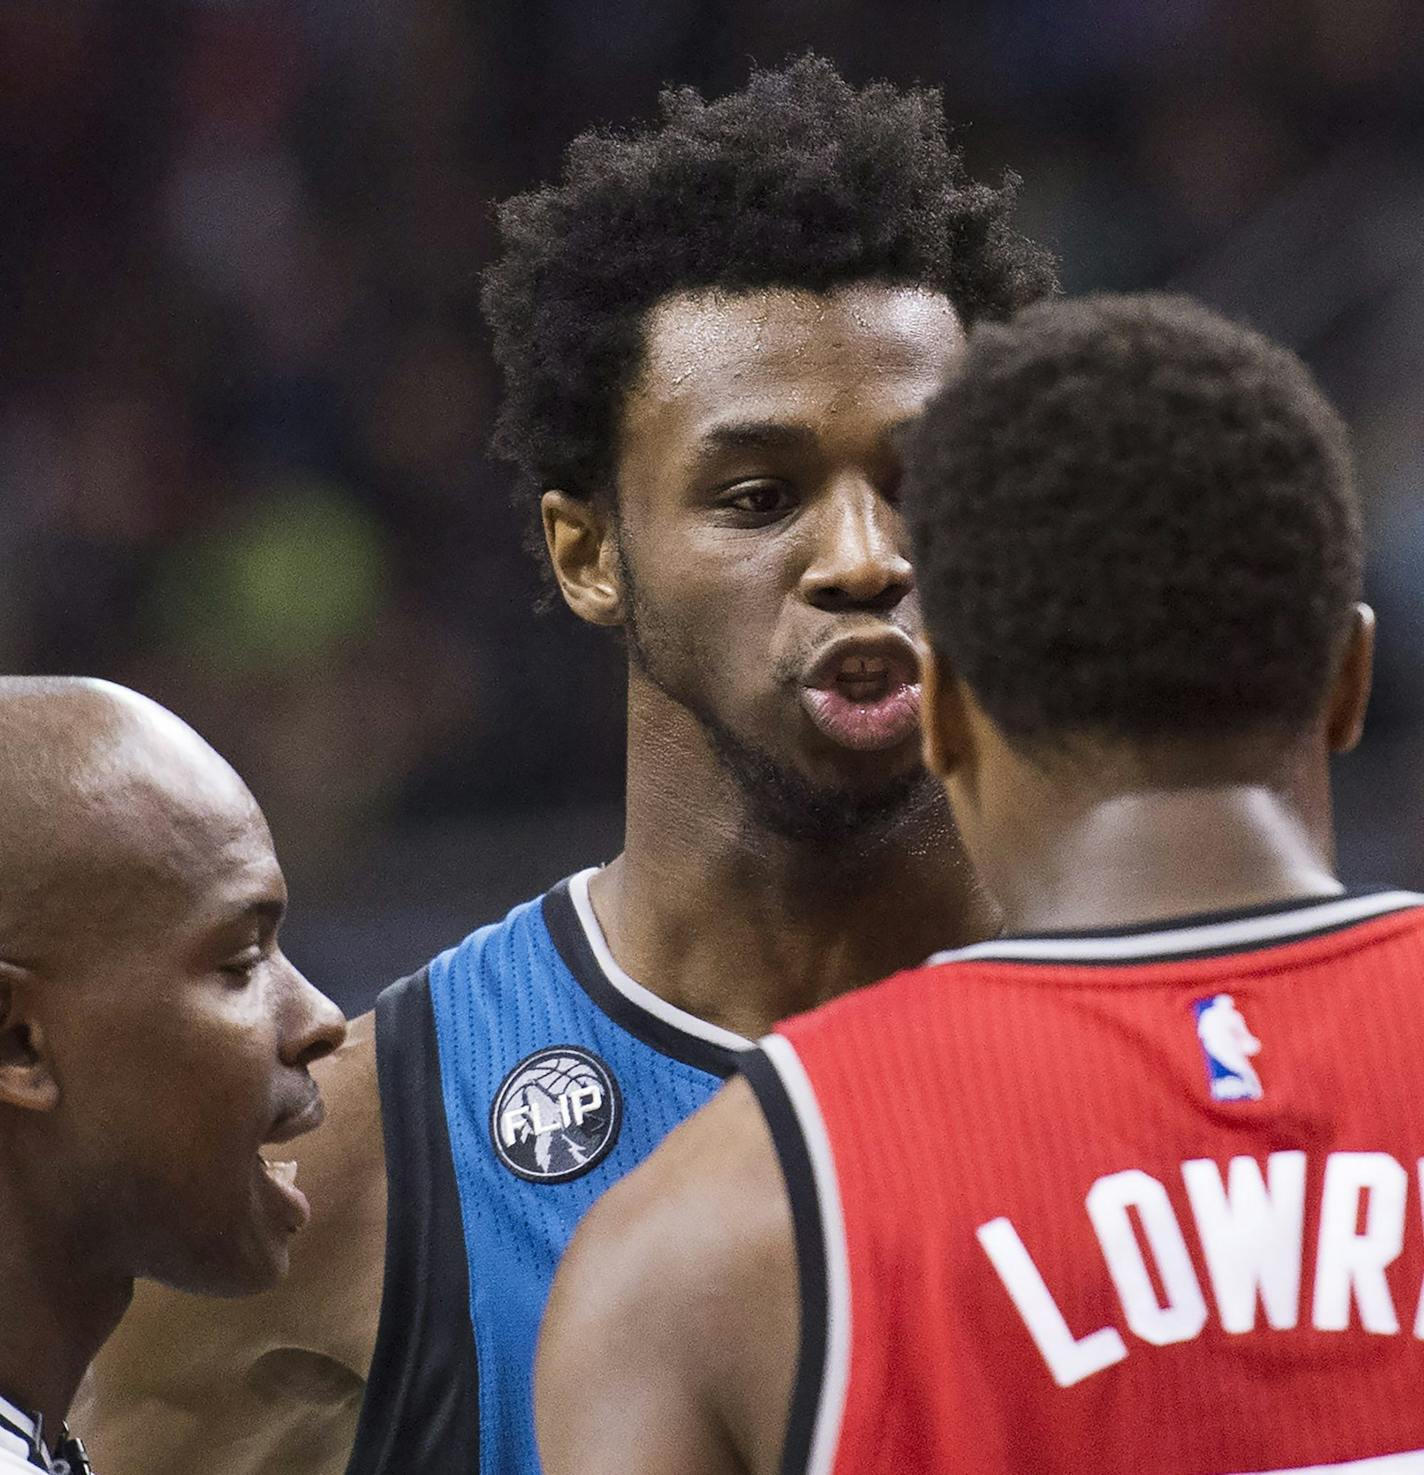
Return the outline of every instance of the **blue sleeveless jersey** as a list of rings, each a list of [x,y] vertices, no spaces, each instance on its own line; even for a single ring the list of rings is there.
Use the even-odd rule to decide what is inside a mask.
[[[602,1193],[650,1154],[671,1129],[711,1099],[748,1043],[665,1003],[628,977],[611,957],[588,900],[589,871],[574,877],[437,957],[422,974],[393,987],[377,1010],[377,1046],[391,1203],[381,1327],[350,1472],[368,1475],[399,1469],[405,1474],[533,1475],[539,1468],[534,1435],[532,1373],[539,1324],[558,1261],[580,1219]],[[438,1073],[439,1093],[421,1107],[411,1076]],[[439,1258],[457,1231],[463,1241],[464,1265]],[[467,1297],[468,1326],[451,1327],[452,1301]],[[423,1058],[411,1043],[423,1028],[430,1035]],[[451,1166],[453,1191],[439,1187]]]

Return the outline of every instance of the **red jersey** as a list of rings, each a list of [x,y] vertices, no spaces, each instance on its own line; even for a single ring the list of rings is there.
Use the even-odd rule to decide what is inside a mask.
[[[914,1475],[923,1472],[1221,1475],[1266,1472],[1424,1473],[1424,896],[1395,892],[1348,896],[1102,933],[1000,940],[967,948],[782,1025],[743,1066],[767,1116],[791,1193],[800,1268],[803,1339],[783,1470],[791,1475]]]

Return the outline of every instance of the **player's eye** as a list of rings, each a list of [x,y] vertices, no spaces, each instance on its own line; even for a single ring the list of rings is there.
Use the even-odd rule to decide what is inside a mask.
[[[739,483],[728,489],[718,504],[747,521],[764,522],[783,516],[795,507],[795,499],[788,485],[779,481],[762,480]]]
[[[263,961],[265,954],[260,946],[255,944],[221,965],[220,971],[236,982],[246,982]]]

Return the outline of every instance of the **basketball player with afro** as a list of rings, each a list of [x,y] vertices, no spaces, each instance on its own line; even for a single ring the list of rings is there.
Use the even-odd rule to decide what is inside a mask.
[[[560,180],[502,208],[503,254],[487,275],[485,304],[506,389],[497,437],[538,511],[553,578],[577,617],[623,634],[628,664],[627,836],[617,859],[569,878],[388,990],[325,1075],[330,1128],[300,1168],[322,1208],[284,1290],[221,1318],[171,1297],[149,1297],[100,1369],[98,1445],[114,1475],[141,1475],[122,1450],[143,1447],[142,1475],[239,1475],[284,1468],[339,1475],[355,1433],[350,1475],[518,1474],[536,1469],[531,1380],[538,1322],[559,1255],[587,1207],[718,1089],[750,1042],[777,1020],[995,926],[919,751],[918,606],[901,517],[896,438],[960,355],[970,323],[1005,316],[1054,287],[1048,258],[1009,227],[1013,190],[974,183],[948,142],[938,94],[883,85],[853,89],[826,62],[808,57],[712,104],[686,89],[666,93],[654,127],[577,138]]]
[[[944,782],[967,849],[1002,908],[1007,931],[784,1024],[741,1058],[741,1076],[602,1201],[577,1234],[554,1287],[539,1360],[539,1428],[547,1475],[925,1475],[1405,1472],[1424,1469],[1420,1287],[1424,1269],[1424,895],[1345,891],[1335,874],[1327,759],[1359,738],[1369,685],[1374,621],[1359,599],[1361,528],[1344,428],[1296,358],[1184,299],[1147,296],[1037,305],[1005,325],[984,325],[907,444],[906,494],[928,642],[923,664],[925,758]]]

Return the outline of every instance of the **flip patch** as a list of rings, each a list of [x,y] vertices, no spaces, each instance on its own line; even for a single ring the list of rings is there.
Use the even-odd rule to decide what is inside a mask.
[[[557,1183],[574,1179],[592,1170],[607,1156],[617,1141],[622,1119],[622,1099],[616,1080],[602,1059],[578,1047],[563,1045],[542,1049],[519,1062],[504,1079],[492,1103],[490,1125],[492,1143],[501,1162],[518,1177],[537,1183]]]

